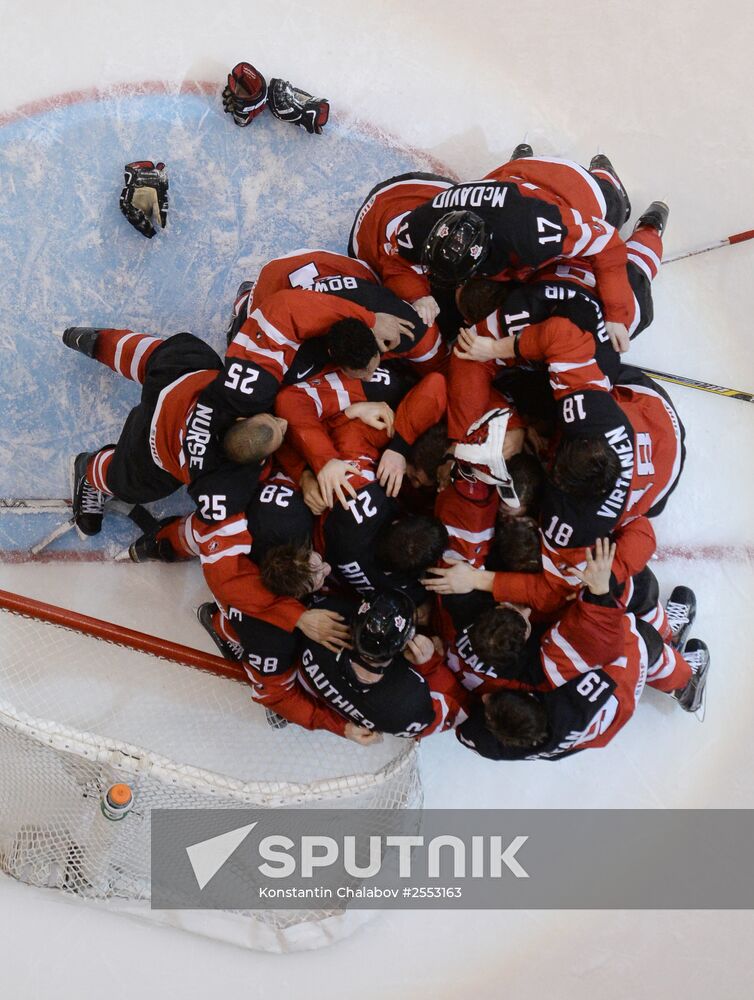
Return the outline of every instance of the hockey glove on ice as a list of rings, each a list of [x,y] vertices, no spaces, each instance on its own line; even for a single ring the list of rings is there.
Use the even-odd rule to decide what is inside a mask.
[[[267,86],[264,76],[248,62],[241,62],[235,66],[228,76],[228,82],[222,93],[223,106],[226,113],[231,114],[235,123],[241,127],[245,127],[256,117],[263,112],[267,104]]]
[[[269,85],[268,102],[271,113],[279,119],[303,127],[310,134],[320,134],[329,117],[329,103],[326,99],[314,98],[311,94],[293,87],[290,83],[279,78],[272,78]]]
[[[120,196],[120,209],[131,225],[150,240],[156,231],[151,219],[159,220],[162,229],[166,227],[168,208],[168,179],[165,164],[161,162],[155,165],[152,161],[136,161],[125,166],[125,185]]]

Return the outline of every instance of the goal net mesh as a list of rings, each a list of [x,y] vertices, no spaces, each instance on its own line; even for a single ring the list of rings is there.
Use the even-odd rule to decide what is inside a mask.
[[[273,731],[262,708],[251,701],[249,686],[0,608],[0,870],[24,882],[256,948],[279,951],[315,947],[343,936],[365,919],[364,911],[324,910],[224,912],[150,910],[150,812],[152,808],[418,808],[422,803],[415,742],[386,736],[377,746],[361,747],[326,732],[309,732],[294,725]],[[107,789],[122,781],[133,789],[134,807],[127,817],[115,823],[102,816],[101,801]]]

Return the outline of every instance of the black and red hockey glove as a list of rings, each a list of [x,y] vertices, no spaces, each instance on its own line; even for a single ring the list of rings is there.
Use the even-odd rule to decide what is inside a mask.
[[[311,94],[293,87],[290,83],[279,78],[272,78],[269,85],[268,102],[271,113],[279,119],[303,127],[310,134],[321,134],[329,118],[329,103],[326,99],[314,98]]]
[[[126,165],[124,169],[125,185],[121,192],[119,205],[121,210],[131,225],[143,235],[151,239],[156,231],[151,219],[158,220],[162,229],[166,226],[168,210],[168,180],[166,166],[161,162],[155,164],[151,161],[136,161]]]
[[[263,112],[267,104],[267,86],[264,76],[248,62],[241,62],[235,66],[228,76],[228,82],[222,93],[223,106],[226,113],[231,114],[235,123],[241,127],[245,127],[256,117]]]

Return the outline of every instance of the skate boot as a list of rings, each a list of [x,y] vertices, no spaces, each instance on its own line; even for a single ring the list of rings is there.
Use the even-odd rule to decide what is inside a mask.
[[[510,160],[513,161],[523,158],[529,158],[533,156],[533,148],[527,143],[519,143],[512,152]]]
[[[695,594],[690,588],[683,586],[675,586],[665,607],[672,635],[669,643],[676,649],[682,649],[696,616],[697,604]]]
[[[620,201],[619,216],[616,226],[618,229],[627,221],[631,214],[631,204],[625,189],[608,157],[603,154],[597,154],[590,160],[589,171],[598,179],[606,180],[608,184],[612,183]]]
[[[186,557],[179,555],[172,546],[169,539],[159,537],[161,530],[169,524],[180,519],[177,515],[160,520],[157,528],[153,531],[145,533],[129,546],[128,555],[132,562],[139,563],[154,560],[169,563],[184,561]]]
[[[205,602],[197,608],[196,614],[200,623],[211,637],[225,659],[236,662],[244,660],[243,648],[240,643],[223,638],[216,630],[211,620],[218,609],[217,603],[212,602]]]
[[[80,327],[71,327],[64,330],[62,337],[64,345],[89,357],[94,357],[95,347],[100,330],[96,328]]]
[[[686,685],[680,690],[673,692],[673,696],[683,710],[692,713],[697,712],[703,705],[708,672],[710,664],[710,656],[708,648],[702,640],[694,638],[688,640],[684,649],[682,655],[691,668],[693,675]]]
[[[81,452],[74,460],[72,464],[72,499],[73,517],[78,535],[83,539],[97,534],[101,531],[104,507],[108,496],[95,488],[88,480],[86,474],[87,463],[93,453]]]
[[[634,232],[642,228],[647,227],[654,228],[661,237],[664,233],[667,226],[669,214],[669,207],[665,202],[658,200],[652,202],[649,206],[638,219],[634,228]]]
[[[248,310],[255,282],[251,281],[244,281],[239,286],[234,301],[231,318],[226,334],[227,345],[229,346],[242,325],[248,317]]]
[[[270,728],[277,730],[283,729],[289,725],[289,721],[281,716],[270,708],[265,708],[265,712],[266,720]]]

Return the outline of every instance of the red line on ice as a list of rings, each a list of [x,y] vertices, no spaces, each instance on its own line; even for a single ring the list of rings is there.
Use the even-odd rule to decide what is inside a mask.
[[[0,113],[0,127],[22,119],[52,112],[69,105],[97,101],[104,102],[113,98],[147,96],[158,94],[220,94],[223,84],[216,81],[185,81],[178,86],[170,81],[152,81],[116,83],[102,89],[96,87],[71,91],[26,103],[11,111]],[[336,122],[339,116],[343,123],[352,123],[355,127],[386,144],[423,159],[432,171],[460,180],[459,176],[440,160],[425,151],[404,142],[383,128],[357,118],[346,111],[333,117]]]
[[[671,546],[663,547],[657,551],[655,558],[660,562],[676,559],[704,562],[754,562],[754,546],[709,545],[693,546]],[[114,562],[113,557],[104,550],[83,551],[77,550],[45,551],[36,556],[31,556],[28,551],[18,550],[0,550],[0,563],[14,564],[31,562],[40,563],[75,562]]]

